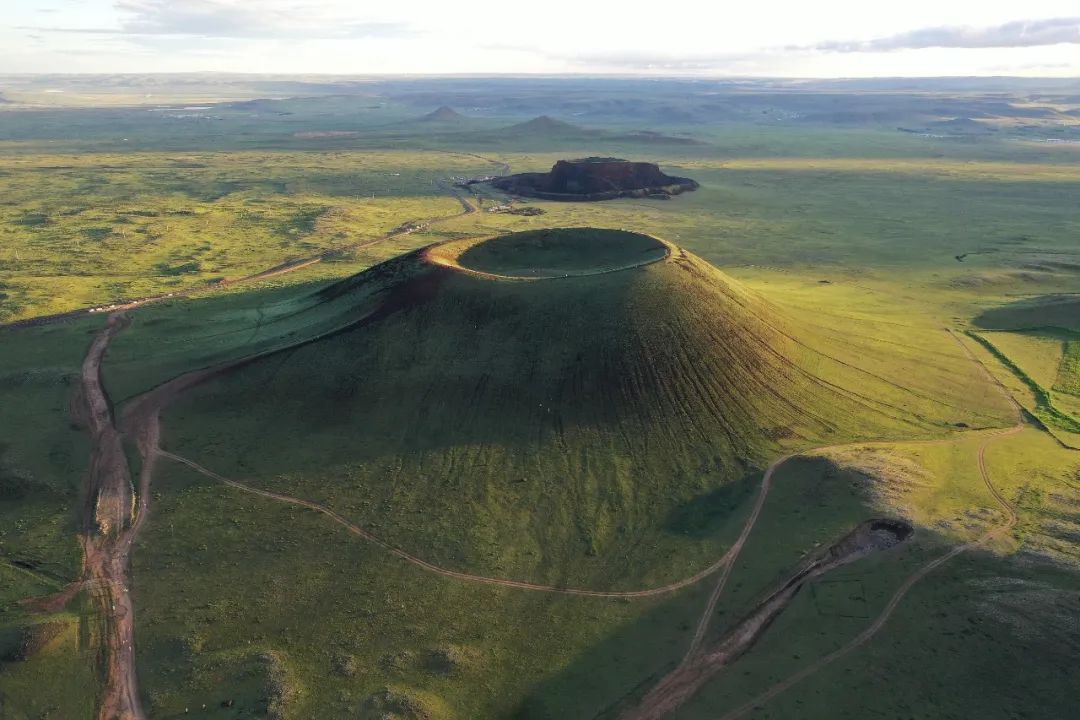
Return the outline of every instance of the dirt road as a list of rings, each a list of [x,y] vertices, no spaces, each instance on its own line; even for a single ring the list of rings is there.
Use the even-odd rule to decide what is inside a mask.
[[[16,322],[0,327],[13,328],[46,325],[100,312],[110,312],[106,327],[94,338],[82,364],[79,393],[72,407],[91,437],[91,455],[79,539],[83,549],[83,577],[43,603],[42,608],[60,608],[80,590],[87,590],[98,607],[101,620],[105,682],[98,710],[98,720],[142,720],[146,717],[140,704],[134,658],[134,609],[128,588],[131,548],[145,522],[149,508],[149,488],[156,463],[159,431],[158,409],[144,402],[133,432],[142,456],[139,490],[135,490],[123,445],[125,434],[118,430],[109,399],[102,384],[100,367],[113,336],[127,325],[126,312],[147,304],[264,279],[296,271],[322,261],[341,248],[304,259],[287,262],[255,274],[220,283],[212,288],[189,290],[126,301],[103,308],[90,308]],[[388,239],[425,229],[436,223],[477,212],[477,206],[454,188],[446,188],[462,205],[462,212],[402,226],[379,238],[355,244],[344,249],[360,249]],[[510,170],[506,164],[472,155],[499,166],[504,173]]]
[[[706,604],[682,664],[686,664],[698,651],[706,633],[717,604],[739,555],[760,515],[772,484],[773,477],[777,469],[796,455],[790,454],[775,461],[765,472],[759,493],[749,517],[736,541],[729,552],[730,560],[725,566]]]
[[[105,685],[98,713],[99,720],[145,720],[139,699],[134,662],[134,611],[128,588],[128,574],[131,545],[145,516],[145,497],[142,493],[136,506],[130,473],[120,434],[116,429],[110,403],[101,382],[100,366],[110,341],[126,324],[126,316],[118,314],[110,317],[107,325],[94,340],[84,361],[81,372],[81,395],[86,423],[92,439],[92,455],[88,477],[87,500],[83,515],[84,583],[101,612],[105,665]]]

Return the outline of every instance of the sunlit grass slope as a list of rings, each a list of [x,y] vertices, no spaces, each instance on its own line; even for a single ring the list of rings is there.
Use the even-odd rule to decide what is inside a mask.
[[[993,330],[971,334],[1009,373],[1008,380],[1021,402],[1056,434],[1061,441],[1072,447],[1080,447],[1080,298],[1074,295],[1048,295],[1006,304],[986,310],[973,320],[978,327]]]

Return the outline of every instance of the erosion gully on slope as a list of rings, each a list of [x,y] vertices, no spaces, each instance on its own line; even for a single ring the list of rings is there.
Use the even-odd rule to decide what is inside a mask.
[[[808,559],[793,576],[755,607],[753,611],[740,621],[706,652],[697,653],[697,649],[672,673],[648,692],[638,705],[622,716],[627,720],[667,717],[692,696],[717,672],[746,653],[787,606],[806,583],[835,569],[878,551],[892,547],[908,539],[914,529],[904,521],[888,519],[873,519],[862,523],[840,540],[831,545],[826,551]]]
[[[921,580],[939,567],[958,555],[986,544],[1012,530],[1018,522],[1018,517],[1013,507],[991,483],[986,467],[985,451],[993,442],[1020,433],[1026,427],[1021,423],[986,440],[979,447],[977,453],[978,467],[984,483],[1006,514],[1006,520],[1003,524],[993,528],[974,541],[958,546],[923,566],[907,578],[890,599],[886,606],[872,624],[847,644],[816,661],[807,667],[768,689],[763,693],[724,715],[720,720],[735,720],[762,706],[778,695],[829,664],[845,656],[870,641],[885,625],[909,591]]]

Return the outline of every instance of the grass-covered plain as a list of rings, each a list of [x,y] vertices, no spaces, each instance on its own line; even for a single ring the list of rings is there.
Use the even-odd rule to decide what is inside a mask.
[[[78,579],[81,572],[81,548],[78,541],[83,479],[89,459],[89,443],[69,413],[82,358],[101,322],[91,319],[66,325],[18,330],[0,330],[0,419],[6,434],[0,445],[0,664],[0,697],[5,711],[13,717],[92,717],[100,681],[96,668],[97,651],[92,641],[97,631],[97,619],[83,610],[78,598],[64,611],[39,613],[22,601],[52,595]]]
[[[715,560],[738,536],[765,466],[783,453],[861,441],[784,465],[714,617],[708,638],[716,637],[789,575],[805,555],[869,516],[903,515],[917,526],[913,542],[846,568],[803,590],[752,651],[719,676],[677,717],[713,719],[858,634],[913,569],[1002,520],[978,473],[977,448],[987,432],[1013,424],[1013,410],[970,353],[1065,442],[1045,408],[1076,417],[1078,381],[1076,151],[1005,138],[929,139],[883,127],[724,123],[665,127],[702,144],[635,139],[633,118],[613,121],[608,135],[567,130],[521,138],[497,129],[525,118],[473,118],[458,127],[421,125],[404,95],[382,104],[337,96],[222,106],[214,123],[148,110],[39,110],[0,146],[0,319],[6,321],[175,290],[205,288],[207,292],[139,308],[112,344],[102,372],[115,408],[175,376],[259,353],[264,356],[184,395],[164,414],[164,447],[245,483],[321,503],[401,549],[446,568],[503,578],[598,589],[637,589],[679,580]],[[151,717],[242,717],[609,718],[680,660],[704,606],[710,581],[651,599],[576,597],[460,582],[412,566],[315,513],[230,488],[164,459],[154,480],[151,515],[134,551],[137,659],[144,704]],[[1021,515],[1015,531],[982,550],[959,556],[918,584],[875,640],[783,694],[750,717],[1068,717],[1076,691],[1077,494],[1080,457],[1032,426],[986,451],[990,476]],[[68,414],[80,362],[102,317],[37,328],[0,329],[0,608],[0,699],[24,715],[89,719],[98,696],[97,619],[80,598],[58,614],[37,614],[19,599],[47,596],[79,576],[77,517],[89,445]],[[546,213],[530,217],[482,212],[503,198],[481,189],[478,212],[464,216],[447,178],[544,169],[560,158],[600,153],[658,161],[666,171],[699,179],[703,188],[672,200],[566,204],[529,201]],[[465,240],[479,271],[514,275],[543,266],[570,274],[633,264],[604,251],[580,267],[573,253],[522,258],[467,239],[564,226],[637,231],[663,238],[699,257],[598,276],[524,284],[417,268],[417,256],[393,261],[437,240]],[[337,249],[325,262],[257,283],[215,288],[214,283]],[[450,217],[422,231],[372,243],[394,228],[431,217]]]
[[[1075,620],[1077,584],[1075,540],[1079,461],[1076,453],[1062,449],[1045,433],[1029,429],[990,448],[987,459],[995,483],[1020,510],[1022,521],[1004,543],[961,557],[939,569],[914,588],[890,622],[872,642],[825,668],[746,717],[779,719],[793,717],[963,717],[1008,718],[1030,713],[1051,717],[1067,717],[1079,685],[1072,667],[1080,642]],[[915,510],[921,530],[916,541],[892,558],[882,556],[848,568],[827,580],[846,585],[837,593],[823,594],[824,582],[799,596],[758,647],[678,714],[678,718],[715,718],[854,637],[879,610],[904,573],[940,553],[957,537],[997,520],[994,502],[971,469],[974,445],[969,441],[952,446],[901,446],[845,455],[841,467],[879,466],[873,456],[885,453],[902,460],[881,482],[854,486],[875,492],[885,488],[900,494],[890,502],[895,510]],[[953,511],[926,496],[919,485],[944,481],[971,497]],[[838,593],[845,602],[832,601]]]
[[[461,205],[436,182],[453,174],[476,175],[491,171],[491,165],[478,158],[451,153],[362,152],[330,153],[246,152],[222,156],[204,153],[47,155],[0,158],[0,246],[0,322],[199,287],[250,275],[289,261],[340,250],[333,260],[346,264],[354,259],[353,246],[366,244],[405,224],[461,212]]]

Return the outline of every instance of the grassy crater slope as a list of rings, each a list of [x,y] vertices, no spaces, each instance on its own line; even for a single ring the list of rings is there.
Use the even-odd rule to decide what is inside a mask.
[[[184,394],[165,414],[163,447],[251,485],[319,502],[399,548],[445,568],[501,578],[600,590],[629,590],[661,586],[692,575],[717,559],[736,537],[763,468],[785,450],[864,438],[936,435],[957,419],[975,422],[995,411],[968,399],[969,413],[946,387],[932,400],[836,359],[825,334],[806,337],[801,324],[700,259],[659,239],[615,230],[575,229],[452,242],[411,254],[288,303],[289,313],[261,317],[253,346],[265,352]],[[204,663],[247,647],[287,650],[302,685],[347,691],[358,703],[404,677],[396,654],[428,652],[415,644],[440,607],[482,590],[422,572],[299,509],[280,507],[167,464],[160,482],[159,521],[152,522],[135,557],[136,600],[140,615],[140,675],[157,710],[165,712],[197,701]],[[487,653],[511,659],[469,690],[429,681],[460,716],[499,716],[586,646],[636,616],[636,606],[608,601],[586,632],[549,628],[551,639],[520,664],[519,649],[484,640]],[[379,655],[364,662],[356,677],[328,678],[326,668],[311,662],[344,627],[322,626],[311,636],[284,631],[310,612],[305,582],[323,571],[355,590],[355,623],[380,623]],[[483,624],[517,627],[528,638],[540,616],[519,590],[499,589],[488,603],[448,622],[443,643],[463,642]],[[429,609],[406,617],[385,615],[363,579],[372,560],[394,569],[395,588],[413,587],[409,602]],[[275,554],[294,547],[296,532],[247,536],[251,513],[270,507],[282,523],[302,522],[315,533],[302,554],[321,558],[279,567]],[[297,581],[273,584],[274,600],[250,617],[226,588],[263,582],[276,571]],[[339,696],[311,689],[298,703],[295,717],[318,716]],[[221,563],[204,563],[175,545],[195,531]],[[232,520],[196,510],[198,498],[234,507]],[[211,613],[185,607],[185,589],[199,586]],[[352,565],[341,544],[356,546],[363,565]],[[923,378],[940,379],[934,362],[925,364]]]
[[[323,292],[325,297],[363,292],[371,281],[386,284],[371,310],[342,331],[247,364],[198,389],[166,418],[166,446],[217,469],[306,497],[313,496],[374,526],[391,541],[450,567],[555,582],[633,587],[677,579],[717,551],[708,542],[686,557],[661,562],[686,541],[664,526],[663,516],[726,483],[759,471],[776,452],[778,439],[801,442],[893,433],[887,408],[815,376],[787,324],[769,305],[702,261],[680,251],[639,268],[539,281],[503,281],[459,268],[452,256],[469,259],[479,248],[468,242],[405,258],[376,276],[365,274]],[[639,260],[642,237],[627,233],[627,256],[616,262],[607,248],[598,253],[604,262],[628,265]],[[593,231],[559,234],[563,241],[587,243]],[[510,236],[489,243],[520,243],[522,238]]]

